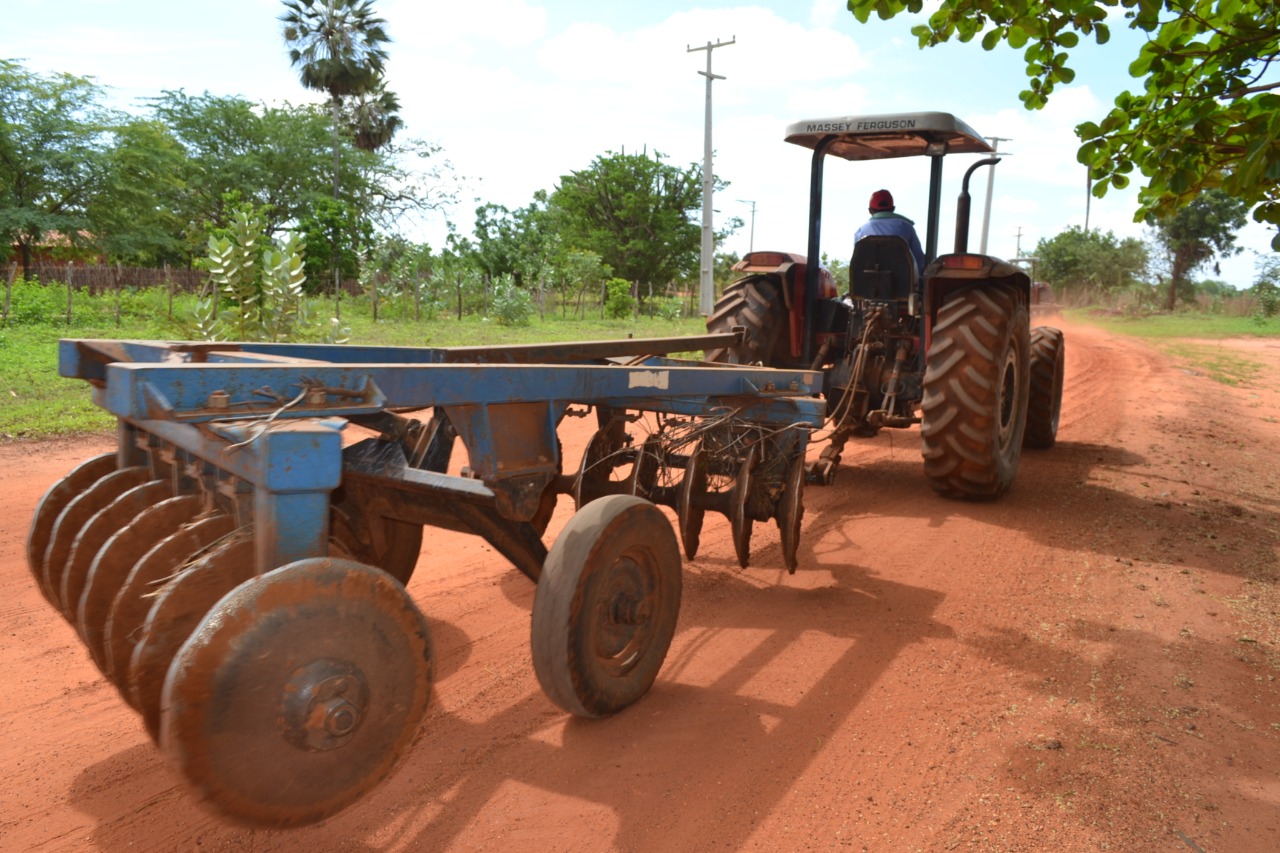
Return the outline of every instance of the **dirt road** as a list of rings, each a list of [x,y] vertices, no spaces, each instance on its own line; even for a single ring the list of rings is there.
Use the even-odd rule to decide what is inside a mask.
[[[632,709],[604,722],[568,718],[543,697],[532,672],[528,636],[534,587],[478,538],[431,534],[410,589],[432,625],[439,675],[427,724],[400,772],[361,803],[319,826],[287,832],[249,831],[219,823],[194,802],[73,634],[30,582],[22,545],[32,509],[46,486],[109,439],[0,446],[0,669],[7,699],[0,721],[0,850],[474,850],[577,851],[766,850],[1269,851],[1280,849],[1280,458],[1280,342],[1223,344],[1266,367],[1253,387],[1228,388],[1134,341],[1071,327],[1063,420],[1056,449],[1025,454],[1013,491],[1000,503],[977,505],[938,499],[923,481],[916,432],[892,432],[852,447],[834,487],[807,491],[800,571],[783,572],[775,528],[757,524],[750,570],[737,569],[726,521],[709,515],[698,559],[686,565],[684,603],[674,644],[653,691]],[[565,448],[572,463],[585,436],[577,420]],[[570,514],[563,500],[552,533]]]

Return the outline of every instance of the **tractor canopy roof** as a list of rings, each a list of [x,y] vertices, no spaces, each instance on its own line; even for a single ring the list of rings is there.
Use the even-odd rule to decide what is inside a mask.
[[[824,139],[835,137],[825,148],[825,153],[851,160],[869,160],[913,156],[964,153],[991,153],[993,148],[969,126],[951,114],[940,112],[917,112],[861,116],[849,116],[798,121],[788,126],[785,137],[786,141],[815,150]]]

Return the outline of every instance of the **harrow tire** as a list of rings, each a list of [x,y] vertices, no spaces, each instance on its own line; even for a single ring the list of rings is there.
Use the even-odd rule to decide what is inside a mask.
[[[784,300],[776,278],[768,275],[758,275],[745,278],[731,284],[716,303],[707,323],[709,333],[729,333],[736,327],[744,327],[746,331],[742,345],[707,350],[704,357],[708,361],[746,365],[759,363],[768,366],[782,366],[786,361],[785,352],[778,352],[786,340],[787,316]]]
[[[652,503],[631,495],[608,495],[590,503],[572,517],[548,553],[536,592],[532,616],[532,654],[536,675],[546,695],[559,707],[577,716],[598,718],[617,713],[640,699],[649,690],[664,660],[674,634],[681,598],[681,570],[680,547],[667,517]]]
[[[955,291],[939,309],[927,358],[921,432],[925,472],[932,487],[946,497],[990,501],[1004,494],[1012,483],[1019,462],[1026,423],[1029,382],[1029,332],[1026,308],[1014,289],[1002,285],[978,284]]]
[[[1063,334],[1060,330],[1050,327],[1036,327],[1030,331],[1030,384],[1026,431],[1022,446],[1033,449],[1049,449],[1055,444],[1060,415],[1063,385],[1065,354],[1065,343]]]

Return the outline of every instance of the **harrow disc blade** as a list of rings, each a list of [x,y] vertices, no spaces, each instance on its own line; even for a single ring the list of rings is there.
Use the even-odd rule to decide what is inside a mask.
[[[48,589],[51,602],[63,613],[69,611],[62,598],[63,578],[77,538],[84,526],[100,511],[125,492],[149,480],[149,471],[144,467],[139,466],[115,470],[101,477],[70,501],[58,516],[51,533],[43,561],[42,588]]]
[[[34,512],[26,546],[28,564],[42,593],[51,604],[55,602],[55,595],[46,585],[44,566],[45,554],[58,518],[67,504],[100,479],[115,470],[117,466],[117,455],[113,452],[93,457],[83,462],[55,484],[43,495]]]
[[[137,700],[129,687],[128,678],[132,655],[154,601],[154,595],[164,583],[205,550],[235,530],[235,522],[230,516],[218,514],[183,526],[158,542],[135,563],[114,599],[105,626],[103,644],[105,655],[104,672],[116,685],[127,702],[135,709],[139,708]]]
[[[90,570],[98,553],[110,538],[144,510],[172,496],[172,487],[165,481],[153,480],[129,489],[100,510],[83,526],[74,543],[62,575],[60,597],[64,616],[74,625],[81,600],[87,586]]]
[[[90,567],[77,610],[77,628],[97,665],[106,675],[106,624],[116,597],[138,561],[158,542],[197,517],[202,510],[203,502],[198,495],[185,495],[166,499],[141,511],[121,529],[114,533],[99,550]]]
[[[752,482],[752,471],[755,461],[756,450],[754,446],[748,453],[741,465],[736,480],[729,494],[729,516],[734,547],[739,566],[744,569],[748,567],[750,555],[750,542],[753,525],[753,518],[749,513],[748,500],[750,495]]]
[[[794,573],[798,565],[798,551],[801,529],[801,522],[804,514],[803,499],[806,472],[804,456],[802,454],[792,461],[779,501],[776,513],[776,521],[780,531],[780,540],[784,563],[790,573]]]
[[[689,455],[677,497],[677,512],[680,537],[686,558],[691,560],[695,558],[700,544],[700,537],[705,511],[700,504],[702,497],[706,494],[708,482],[705,457],[700,442]]]
[[[319,558],[298,561],[241,584],[218,603],[180,651],[164,684],[161,745],[209,807],[236,821],[259,826],[295,826],[319,821],[345,808],[386,778],[409,748],[425,714],[431,686],[432,654],[426,622],[401,585],[384,572],[352,561]]]
[[[219,599],[241,583],[255,575],[254,542],[252,531],[241,529],[225,539],[164,585],[157,594],[130,662],[129,683],[149,734],[158,741],[161,717],[161,697],[166,675],[177,652]]]

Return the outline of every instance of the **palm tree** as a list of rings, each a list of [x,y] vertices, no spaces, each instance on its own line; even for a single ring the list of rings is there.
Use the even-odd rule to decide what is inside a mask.
[[[333,153],[334,159],[333,192],[335,201],[339,199],[339,134],[342,99],[367,94],[380,85],[387,56],[384,46],[390,40],[384,28],[385,20],[373,14],[372,0],[283,0],[287,11],[280,18],[291,64],[299,67],[301,83],[307,88],[326,92],[330,95],[333,121]],[[335,298],[340,299],[339,269],[335,256],[333,266]]]
[[[384,28],[385,20],[373,15],[372,0],[283,0],[287,12],[279,18],[284,24],[283,32],[292,65],[299,67],[301,82],[306,88],[329,93],[333,117],[334,197],[339,195],[339,134],[342,99],[368,93],[381,83],[387,54],[383,46],[390,41]]]
[[[389,144],[394,135],[404,124],[398,114],[400,104],[396,95],[379,82],[374,88],[351,99],[344,107],[344,121],[353,136],[355,147],[365,151],[375,151]]]

